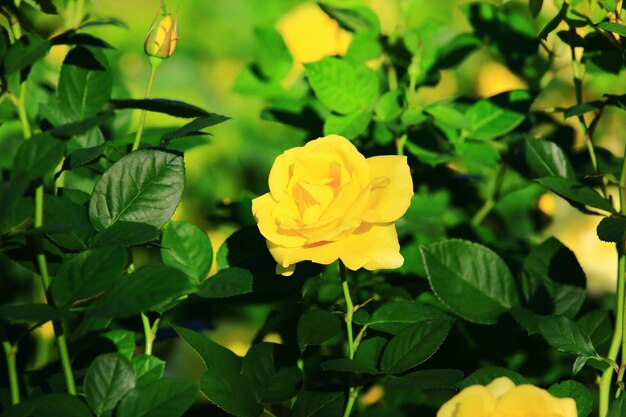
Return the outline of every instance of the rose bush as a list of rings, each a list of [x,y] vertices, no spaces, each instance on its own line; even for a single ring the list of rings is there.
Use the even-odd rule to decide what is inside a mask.
[[[527,384],[516,386],[507,376],[494,379],[490,384],[485,386],[479,385],[474,385],[467,387],[443,405],[437,413],[437,417],[577,417],[576,401],[570,398],[557,398],[553,396],[546,390]]]
[[[277,264],[277,270],[285,276],[293,273],[296,263],[306,260],[328,265],[339,258],[351,271],[363,267],[369,270],[399,268],[403,262],[394,223],[408,210],[413,192],[413,184],[405,156],[378,156],[365,158],[349,140],[337,135],[330,135],[308,142],[305,146],[290,149],[276,158],[269,176],[269,192],[253,200],[252,209],[262,235],[266,238],[268,247]]]

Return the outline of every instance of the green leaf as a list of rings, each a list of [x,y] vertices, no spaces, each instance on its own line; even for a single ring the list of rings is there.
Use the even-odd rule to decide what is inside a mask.
[[[181,270],[197,280],[198,282],[205,278],[211,267],[213,259],[213,248],[206,232],[191,223],[180,221],[171,221],[166,227],[163,233],[161,253],[164,264],[172,266]]]
[[[528,335],[539,334],[540,332],[538,324],[538,319],[540,316],[532,311],[521,307],[513,307],[510,312],[511,315],[515,320],[528,334]]]
[[[374,368],[377,368],[384,348],[388,341],[387,339],[379,336],[375,336],[363,340],[359,345],[354,358],[358,362],[367,364]]]
[[[374,330],[386,332],[394,335],[412,324],[424,321],[445,319],[449,316],[439,310],[413,301],[398,301],[385,304],[376,310],[372,315],[367,325]]]
[[[341,332],[341,322],[337,315],[325,310],[316,309],[307,311],[299,317],[297,329],[299,346],[302,351],[308,346],[321,344]]]
[[[264,342],[255,345],[250,348],[242,362],[242,374],[248,378],[257,392],[257,399],[261,402],[275,403],[287,400],[297,395],[302,381],[302,372],[297,366],[295,357],[290,360],[287,349],[283,346]]]
[[[555,238],[549,238],[541,244],[533,249],[524,262],[521,281],[524,297],[532,310],[543,315],[561,315],[572,318],[576,315],[583,303],[586,293],[586,281],[585,274],[578,262],[574,253]]]
[[[36,406],[33,414],[28,414],[28,416],[41,417],[92,417],[92,414],[86,404],[76,397],[68,394],[60,393],[52,393],[48,394],[45,394],[30,401]]]
[[[585,103],[574,106],[569,108],[564,112],[564,116],[566,119],[570,117],[579,116],[589,112],[595,112],[601,109],[605,104],[601,101],[594,101],[596,102]]]
[[[459,381],[463,378],[464,374],[460,370],[452,369],[433,369],[429,370],[422,370],[416,371],[401,377],[393,377],[385,382],[385,388],[393,390],[399,390],[404,391],[441,389],[448,388],[454,388]]]
[[[577,323],[565,317],[559,316],[548,316],[539,318],[539,327],[542,334],[546,340],[550,345],[558,350],[583,356],[597,356],[597,353],[588,335],[586,335]]]
[[[126,393],[135,387],[135,377],[132,365],[126,358],[118,353],[111,353],[98,356],[92,363],[87,371],[84,384],[86,399],[91,408],[97,416],[106,415],[113,411],[118,402],[126,395]]]
[[[601,0],[600,2],[607,10],[611,12],[615,12],[617,6],[618,0]]]
[[[101,144],[85,148],[77,149],[71,152],[63,162],[63,166],[61,169],[64,171],[69,170],[91,164],[101,157],[109,147],[109,143],[101,143]]]
[[[253,284],[253,275],[246,269],[235,267],[225,269],[221,270],[215,275],[203,281],[199,286],[198,293],[200,297],[212,299],[231,297],[252,292]]]
[[[53,171],[62,160],[65,150],[65,144],[49,135],[42,133],[33,136],[21,145],[16,154],[13,163],[13,170],[16,172],[22,172],[31,180],[41,177]]]
[[[321,363],[321,368],[326,371],[350,372],[351,373],[362,373],[374,375],[380,373],[375,367],[369,364],[361,362],[357,360],[352,360],[345,358],[339,358],[325,361]]]
[[[189,407],[195,402],[198,390],[195,382],[181,378],[164,378],[147,385],[135,388],[128,393],[119,404],[116,410],[116,417],[177,417],[182,416]]]
[[[529,6],[531,13],[533,17],[537,17],[541,11],[543,4],[543,0],[529,0]]]
[[[143,223],[159,228],[172,216],[181,198],[185,180],[183,157],[171,153],[154,150],[138,150],[121,158],[106,171],[95,184],[89,207],[90,218],[96,229],[102,230],[110,227],[120,220]]]
[[[320,6],[328,15],[337,20],[340,26],[352,32],[371,31],[376,33],[380,32],[380,24],[377,15],[368,7],[356,2],[348,2],[337,0],[322,0],[318,2]]]
[[[378,79],[374,72],[364,67],[356,68],[346,61],[338,58],[329,57],[316,62],[304,65],[311,86],[319,100],[330,109],[342,114],[347,114],[366,109],[374,100],[378,92]]]
[[[621,417],[626,415],[626,396],[622,395],[621,397],[613,401],[610,406],[606,417]]]
[[[254,34],[257,47],[258,63],[261,71],[267,78],[280,80],[289,74],[293,66],[293,59],[279,32],[274,28],[269,26],[255,28]]]
[[[503,376],[508,378],[517,385],[526,384],[530,383],[526,378],[515,372],[504,368],[492,366],[487,366],[477,370],[457,384],[458,388],[462,389],[472,385],[487,385],[495,379]]]
[[[26,2],[32,5],[44,13],[55,15],[53,14],[58,14],[58,12],[52,0],[27,0]]]
[[[250,382],[246,377],[236,373],[226,372],[222,372],[214,368],[210,367],[200,378],[200,391],[212,402],[217,406],[227,412],[237,417],[259,417],[263,411],[263,407],[256,401],[253,388]]]
[[[411,325],[398,333],[390,340],[385,349],[381,361],[381,369],[386,373],[394,374],[406,371],[420,364],[425,361],[436,352],[447,336],[453,320],[430,320]]]
[[[325,119],[323,128],[325,135],[336,134],[351,140],[356,138],[365,132],[369,124],[371,117],[371,113],[358,110],[352,113],[344,115],[339,115],[331,114]]]
[[[384,122],[392,120],[400,116],[403,110],[401,101],[403,96],[403,94],[401,90],[396,89],[388,92],[383,95],[379,100],[376,106],[376,115],[379,121]]]
[[[467,117],[457,110],[451,107],[440,105],[437,105],[426,108],[424,111],[434,117],[436,121],[450,127],[461,130],[469,129],[471,125]]]
[[[62,65],[58,88],[58,95],[59,105],[63,112],[70,117],[72,121],[78,122],[95,115],[99,113],[110,98],[112,86],[112,77],[106,57],[102,51],[95,48],[91,49],[81,46],[77,46],[68,53]]]
[[[77,301],[95,296],[109,288],[120,281],[120,277],[128,262],[128,256],[125,250],[119,247],[87,250],[66,259],[61,266],[60,270],[51,282],[50,290],[56,304],[62,307],[68,307]]]
[[[136,347],[135,340],[135,333],[134,331],[119,329],[114,329],[101,334],[101,337],[108,340],[115,345],[117,352],[129,359],[132,357]]]
[[[527,138],[524,141],[525,157],[528,165],[535,177],[559,177],[571,179],[575,179],[575,175],[569,160],[563,151],[556,143],[550,141]]]
[[[356,65],[366,63],[367,61],[375,59],[381,55],[382,51],[377,32],[367,31],[353,34],[348,50],[343,58]]]
[[[209,117],[213,114],[198,107],[181,101],[157,98],[153,99],[113,99],[109,101],[115,109],[139,109],[148,111],[162,113],[177,117],[186,118]]]
[[[14,323],[45,322],[51,320],[58,320],[72,318],[72,312],[57,308],[47,304],[34,304],[6,304],[0,305],[0,319]]]
[[[126,317],[148,311],[153,311],[166,304],[171,302],[180,296],[188,294],[195,289],[195,282],[180,270],[164,265],[150,265],[140,268],[122,279],[93,304],[87,310],[98,316],[117,317]]]
[[[214,342],[205,336],[192,330],[177,326],[172,326],[176,332],[201,358],[204,362],[207,368],[226,373],[239,373],[241,368],[241,359],[228,349]]]
[[[161,142],[165,144],[169,143],[173,139],[186,137],[191,135],[195,135],[199,133],[203,133],[202,129],[222,123],[230,119],[229,117],[213,113],[211,113],[207,116],[199,117],[179,128],[173,131],[168,132],[161,137]]]
[[[89,133],[95,128],[104,124],[110,120],[113,116],[113,113],[107,112],[78,121],[74,122],[71,122],[59,125],[47,131],[47,133],[60,138],[69,138]]]
[[[466,141],[455,144],[455,153],[467,166],[470,172],[476,169],[487,168],[487,169],[496,170],[501,157],[499,152],[491,143]]]
[[[470,127],[468,137],[472,139],[483,140],[491,140],[509,133],[524,121],[531,99],[529,92],[524,90],[516,90],[497,95],[489,99],[480,100],[469,108],[464,116],[469,120]]]
[[[325,392],[303,391],[298,397],[293,407],[291,417],[321,417],[340,416],[343,411],[345,400],[344,392]]]
[[[597,25],[598,28],[615,33],[621,36],[626,37],[626,26],[615,22],[602,22]]]
[[[611,338],[613,331],[613,325],[608,312],[602,309],[592,311],[586,314],[577,321],[584,333],[588,335],[593,345],[601,350],[603,346],[608,343]]]
[[[588,388],[578,382],[572,380],[568,380],[560,383],[554,384],[547,389],[554,396],[558,398],[572,398],[575,400],[578,414],[576,415],[579,417],[588,417],[592,411],[593,407],[593,398]]]
[[[13,73],[21,70],[32,65],[36,62],[45,57],[52,45],[51,42],[38,36],[34,33],[27,33],[11,46],[6,52],[2,60],[4,76],[7,76]]]
[[[543,177],[535,180],[539,183],[572,203],[572,202],[600,209],[615,214],[615,210],[609,201],[600,196],[594,189],[579,183],[574,180],[558,177]]]
[[[421,251],[428,278],[435,295],[452,310],[467,320],[479,323],[490,324],[496,322],[498,317],[504,312],[519,304],[516,287],[512,275],[504,261],[494,252],[483,246],[466,241],[453,239],[422,246]]]
[[[94,230],[89,220],[88,213],[86,207],[75,203],[68,199],[62,197],[58,197],[47,194],[44,197],[44,216],[43,223],[51,230],[58,228],[60,232],[52,232],[48,233],[48,237],[57,244],[67,249],[78,250],[87,248],[87,243]]]
[[[622,243],[626,235],[626,218],[618,217],[612,218],[614,217],[609,218],[605,217],[599,223],[596,230],[598,238],[603,241],[606,242]]]
[[[161,378],[163,374],[165,366],[165,362],[155,356],[146,354],[143,354],[132,357],[131,362],[134,372],[136,380],[136,386],[139,387],[147,385]]]
[[[117,246],[128,247],[140,245],[157,239],[159,230],[154,226],[144,223],[139,223],[120,220],[108,228],[103,230],[95,235],[90,242],[91,247],[95,248],[111,246]]]
[[[567,2],[563,2],[561,8],[555,17],[548,22],[544,28],[543,28],[538,36],[541,39],[546,40],[548,35],[558,27],[562,20],[566,17],[569,5]]]
[[[449,69],[458,67],[462,62],[467,57],[481,46],[482,42],[479,38],[472,34],[466,33],[461,33],[442,46],[437,51],[437,61],[434,68],[441,69]]]

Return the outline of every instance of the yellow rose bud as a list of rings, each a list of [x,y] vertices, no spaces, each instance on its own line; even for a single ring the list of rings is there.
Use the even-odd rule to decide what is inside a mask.
[[[164,59],[169,57],[174,53],[177,43],[178,38],[177,33],[177,16],[173,20],[168,12],[167,14],[163,9],[155,18],[149,30],[144,43],[144,50],[147,55]]]
[[[507,376],[494,379],[488,386],[473,385],[464,389],[443,405],[437,413],[437,417],[521,417],[525,416],[542,417],[577,417],[577,410],[575,400],[571,398],[556,398],[547,391],[532,385],[522,385],[516,386]]]
[[[277,263],[277,272],[287,275],[293,274],[296,263],[307,260],[322,264],[329,264],[339,259],[352,271],[362,267],[369,270],[399,268],[403,263],[394,223],[408,210],[413,192],[413,184],[406,158],[402,156],[377,156],[366,159],[349,140],[336,134],[309,141],[305,146],[289,149],[276,158],[269,176],[269,192],[253,200],[252,209],[260,231],[266,239],[269,250]]]

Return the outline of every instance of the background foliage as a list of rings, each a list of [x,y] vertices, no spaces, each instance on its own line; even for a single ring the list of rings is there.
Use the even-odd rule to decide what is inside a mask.
[[[552,395],[576,398],[579,416],[606,414],[621,337],[615,342],[624,316],[611,296],[623,244],[624,210],[618,185],[623,185],[624,30],[622,2],[589,0],[481,2],[371,1],[303,3],[289,0],[192,2],[179,4],[179,43],[175,54],[160,67],[152,96],[164,99],[141,100],[150,68],[140,46],[159,4],[145,1],[100,2],[26,0],[2,3],[0,137],[0,269],[0,335],[9,372],[3,372],[0,400],[6,415],[147,416],[210,415],[340,416],[356,396],[355,416],[432,415],[458,389],[503,375],[549,388]],[[331,132],[348,137],[366,155],[407,154],[417,189],[410,210],[397,224],[406,263],[400,270],[350,273],[348,280],[356,309],[352,320],[358,344],[354,358],[349,358],[344,327],[346,308],[338,266],[301,265],[290,279],[275,276],[273,262],[250,214],[250,199],[267,191],[267,175],[273,159],[283,150]],[[140,111],[150,111],[141,150],[129,153]],[[11,408],[10,376],[16,374],[20,404]],[[615,401],[610,412],[621,416],[622,399]],[[623,299],[624,258],[620,262]]]

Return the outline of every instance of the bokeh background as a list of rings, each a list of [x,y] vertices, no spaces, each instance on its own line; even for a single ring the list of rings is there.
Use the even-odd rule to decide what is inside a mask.
[[[208,231],[215,249],[238,227],[224,217],[222,208],[232,203],[267,191],[266,179],[274,158],[285,149],[302,144],[307,138],[298,130],[261,119],[263,99],[239,93],[237,88],[238,78],[246,64],[256,59],[255,27],[273,25],[280,31],[296,62],[285,83],[302,76],[302,63],[344,53],[352,40],[350,34],[344,31],[313,2],[298,0],[168,0],[168,7],[178,18],[179,41],[175,54],[160,67],[152,96],[183,100],[214,112],[229,116],[233,119],[213,128],[210,142],[186,153],[187,184],[182,203],[175,215],[176,219],[189,220]],[[92,33],[107,40],[115,49],[108,51],[107,55],[117,74],[114,96],[139,98],[143,96],[149,73],[149,64],[143,52],[143,40],[160,5],[158,0],[93,0],[86,2],[86,11],[95,20],[118,19],[128,27],[99,26],[88,29]],[[560,198],[547,194],[539,201],[539,208],[552,220],[544,236],[536,236],[537,241],[548,235],[555,235],[574,251],[587,275],[589,292],[600,296],[613,291],[616,263],[613,245],[599,241],[594,229],[600,219],[579,214]],[[420,100],[427,103],[452,96],[487,97],[500,92],[527,87],[486,49],[472,54],[460,67],[444,72],[439,86],[420,89]],[[458,6],[467,1],[449,0],[364,0],[379,16],[383,33],[390,36],[408,28],[443,22],[451,33],[460,32],[469,28]],[[535,107],[567,107],[574,104],[569,51],[564,47],[557,51],[557,64]],[[237,353],[243,354],[265,314],[249,306],[250,311],[240,312],[241,320],[215,323],[215,336]],[[626,138],[624,111],[608,110],[597,130],[597,142],[619,156]],[[603,74],[586,76],[585,98],[590,101],[603,92],[626,94],[626,79],[617,75]],[[49,82],[53,84],[67,50],[65,46],[55,46],[48,58]],[[37,23],[47,37],[61,31],[64,24],[58,18],[46,17]],[[547,1],[536,25],[540,28],[558,11],[559,1]],[[181,124],[166,116],[150,114],[147,121],[149,128]],[[577,146],[582,146],[581,133],[572,117],[571,127],[577,132]],[[138,112],[131,116],[131,132],[136,127]],[[591,14],[595,2],[588,0]],[[557,39],[548,38],[548,43],[556,43]],[[10,163],[4,157],[1,164]]]

